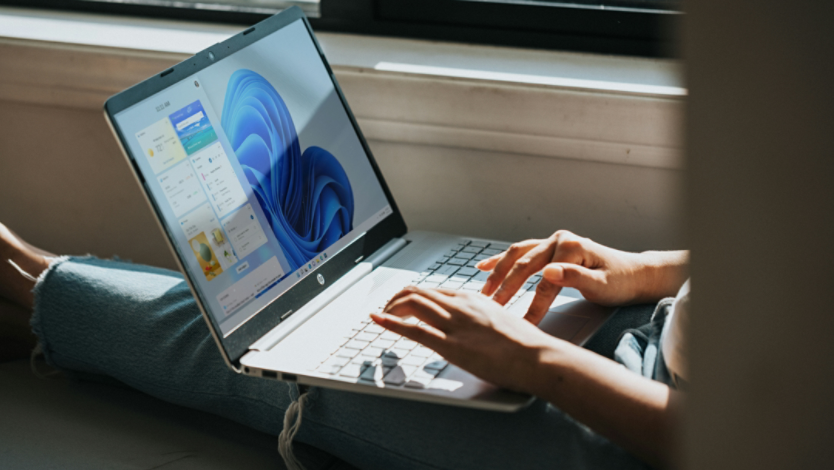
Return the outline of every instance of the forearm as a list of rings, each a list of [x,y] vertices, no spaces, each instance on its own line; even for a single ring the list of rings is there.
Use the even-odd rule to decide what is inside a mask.
[[[564,341],[554,339],[540,354],[540,369],[531,386],[531,391],[541,398],[545,399],[584,424],[652,465],[663,467],[670,464],[676,416],[679,405],[679,395],[664,385],[630,372],[615,362]]]
[[[640,283],[641,288],[640,300],[647,302],[656,302],[666,297],[674,297],[688,277],[689,252],[685,250],[679,251],[647,251],[639,254],[641,270]]]

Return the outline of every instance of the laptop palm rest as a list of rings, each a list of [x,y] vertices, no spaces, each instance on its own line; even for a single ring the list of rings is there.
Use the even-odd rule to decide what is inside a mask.
[[[545,317],[538,325],[541,330],[553,336],[581,346],[601,327],[610,316],[614,309],[597,305],[583,299],[576,300],[559,305],[550,309]]]

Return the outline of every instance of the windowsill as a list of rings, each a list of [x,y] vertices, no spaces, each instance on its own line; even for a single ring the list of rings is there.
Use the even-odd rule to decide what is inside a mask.
[[[677,170],[682,167],[681,134],[685,90],[681,85],[682,66],[676,61],[532,50],[326,33],[317,35],[366,138],[379,142],[608,163]],[[109,97],[240,31],[244,27],[210,24],[0,7],[0,100],[98,111]]]
[[[601,91],[670,97],[685,95],[680,64],[674,60],[633,58],[562,52],[543,51],[328,33],[316,33],[332,65],[422,75],[550,86],[569,89]],[[100,47],[183,55],[192,55],[239,32],[244,26],[236,26],[41,10],[0,7],[0,38]]]

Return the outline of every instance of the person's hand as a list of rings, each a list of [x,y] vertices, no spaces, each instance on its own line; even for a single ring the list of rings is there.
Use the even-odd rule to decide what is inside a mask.
[[[577,288],[591,302],[609,306],[657,300],[665,295],[674,295],[674,291],[669,292],[669,288],[657,286],[656,268],[662,268],[670,255],[657,252],[631,253],[613,249],[561,229],[546,239],[528,240],[513,244],[508,250],[478,263],[477,268],[486,271],[492,271],[481,293],[492,297],[498,304],[505,305],[531,275],[543,270],[543,277],[537,286],[534,299],[524,318],[536,325],[543,318],[555,298],[563,287]],[[685,266],[686,258],[684,252],[669,252]],[[680,267],[680,262],[674,261],[675,266]],[[678,282],[679,275],[672,280]],[[679,280],[678,288],[684,281]]]
[[[382,327],[422,344],[433,350],[455,365],[485,380],[505,388],[531,393],[532,385],[541,356],[556,339],[546,334],[530,323],[507,313],[502,307],[487,297],[475,292],[423,289],[411,286],[404,289],[389,301],[382,314],[371,314],[372,319]],[[424,322],[426,326],[406,322],[402,319],[413,316]]]

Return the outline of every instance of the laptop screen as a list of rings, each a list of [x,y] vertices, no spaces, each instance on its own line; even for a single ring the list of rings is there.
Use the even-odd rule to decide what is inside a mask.
[[[351,242],[394,212],[303,20],[297,20],[113,116],[127,150],[131,154],[186,269],[222,336],[226,337]]]

